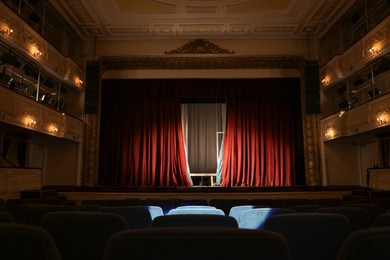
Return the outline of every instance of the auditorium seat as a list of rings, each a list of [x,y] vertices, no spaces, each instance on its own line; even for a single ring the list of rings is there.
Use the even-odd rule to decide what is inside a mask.
[[[310,205],[315,204],[312,200],[305,198],[286,198],[284,199],[283,200],[283,207],[287,207],[297,205]]]
[[[278,207],[275,203],[275,199],[270,199],[264,198],[266,199],[253,199],[249,201],[249,205],[262,205],[262,206],[271,208],[272,207]]]
[[[386,211],[390,210],[390,198],[373,198],[372,200],[371,198],[371,203],[374,204],[381,206],[382,210],[384,211],[382,212],[388,212]]]
[[[340,214],[320,213],[295,213],[293,214],[282,214],[269,217],[265,222],[263,228],[266,230],[270,230],[279,233],[285,237],[288,242],[293,260],[335,260],[343,242],[351,232],[350,224],[348,218]]]
[[[137,198],[129,198],[125,199],[116,199],[118,200],[112,199],[106,200],[107,206],[121,207],[126,206],[140,206],[141,204],[141,200]]]
[[[181,201],[180,206],[189,206],[200,205],[205,206],[209,205],[208,201],[205,199],[185,199]]]
[[[372,223],[376,218],[379,214],[384,213],[382,208],[379,205],[370,203],[348,203],[343,206],[350,207],[359,207],[367,209],[369,213],[371,222]]]
[[[5,211],[0,211],[0,223],[15,223],[15,221],[12,215],[9,213]]]
[[[317,204],[322,206],[329,207],[333,207],[342,206],[343,202],[344,201],[340,198],[318,198],[317,200]]]
[[[383,213],[379,215],[378,215],[374,221],[373,220],[372,227],[390,227],[390,213]]]
[[[117,214],[102,212],[70,212],[54,212],[45,214],[42,218],[41,222],[41,226],[46,229],[56,242],[59,251],[63,260],[93,260],[102,259],[105,244],[112,235],[117,232],[128,229],[127,220],[122,216]]]
[[[152,220],[151,215],[149,209],[143,206],[129,206],[125,207],[103,207],[97,210],[99,212],[105,212],[117,214],[121,215],[126,219],[129,229],[142,228],[146,228],[151,227]]]
[[[17,223],[25,223],[25,212],[28,207],[35,205],[49,205],[47,204],[36,203],[34,204],[25,203],[18,205],[15,211],[14,212],[14,218]]]
[[[16,223],[0,223],[0,259],[9,260],[61,260],[60,254],[52,237],[48,233],[48,232],[40,227]]]
[[[250,200],[246,199],[211,199],[209,203],[209,205],[213,206],[224,211],[225,215],[228,215],[230,211],[230,210],[233,206],[244,205],[248,205],[250,204]]]
[[[293,210],[298,213],[306,213],[315,212],[317,209],[325,207],[320,205],[314,205],[308,204],[306,205],[293,205],[286,208],[288,208]]]
[[[206,260],[226,259],[265,260],[290,260],[290,255],[288,246],[284,237],[274,232],[261,230],[242,230],[235,228],[202,227],[190,228],[186,227],[182,228],[175,227],[163,228],[156,228],[133,230],[119,232],[113,235],[107,243],[106,246],[103,260],[153,259],[188,260],[197,260],[201,259]]]
[[[380,260],[389,259],[390,232],[390,227],[379,227],[375,228],[371,228],[359,230],[352,233],[346,238],[340,250],[338,255],[337,260]]]
[[[105,206],[101,205],[78,205],[76,206],[79,210],[80,211],[96,211],[101,208]]]
[[[39,226],[43,215],[50,212],[67,211],[78,211],[78,208],[75,206],[50,205],[37,205],[31,204],[25,209],[24,214],[24,223],[26,224],[35,225]]]
[[[203,207],[205,206],[186,206],[188,207],[177,208],[173,209],[168,212],[168,215],[174,215],[180,214],[178,215],[187,214],[201,214],[206,215],[204,214],[213,215],[225,215],[224,211],[220,210],[222,209]]]
[[[295,212],[294,210],[286,208],[256,208],[252,209],[249,209],[242,211],[239,218],[238,223],[239,228],[246,229],[262,229],[263,226],[267,218],[271,216],[283,214],[294,214]]]
[[[340,214],[345,216],[349,219],[351,226],[351,231],[355,231],[360,229],[369,228],[371,224],[371,221],[369,213],[367,209],[359,207],[326,207],[318,209],[314,212],[319,213],[331,213]]]
[[[263,208],[268,206],[254,205],[239,205],[237,206],[233,206],[230,210],[228,215],[234,217],[238,223],[241,213],[245,210],[256,208]]]
[[[98,199],[86,199],[88,200],[83,200],[81,201],[81,205],[96,205],[105,206],[109,206],[108,201],[103,199],[102,200]]]
[[[158,206],[143,206],[145,207],[149,210],[151,217],[152,220],[157,217],[160,216],[164,215],[162,208]]]
[[[176,201],[172,199],[147,199],[145,202],[146,205],[151,206],[158,206],[162,208],[164,214],[168,214],[169,211],[177,207]]]
[[[233,227],[238,228],[237,221],[232,217],[224,215],[208,215],[194,214],[196,215],[189,214],[184,215],[167,215],[156,217],[152,222],[152,227],[182,227],[186,226],[190,227],[199,226],[204,226],[225,227]]]

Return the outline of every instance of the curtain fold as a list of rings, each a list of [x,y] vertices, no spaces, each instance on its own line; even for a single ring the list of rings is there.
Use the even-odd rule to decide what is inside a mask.
[[[253,97],[247,97],[229,98],[227,105],[227,119],[224,143],[223,160],[221,176],[222,180],[221,186],[288,186],[302,184],[296,178],[302,168],[302,134],[301,121],[299,115],[296,111],[300,111],[300,106],[296,101],[297,93],[292,91],[293,87],[287,88],[269,98]]]
[[[181,123],[180,106],[180,99],[173,97],[140,97],[134,98],[117,96],[102,104],[107,114],[101,124],[100,162],[99,181],[101,185],[116,186],[187,186],[191,185],[188,176]]]

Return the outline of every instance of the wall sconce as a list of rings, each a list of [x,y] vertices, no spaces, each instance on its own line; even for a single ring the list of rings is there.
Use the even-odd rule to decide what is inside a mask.
[[[330,82],[330,76],[326,75],[321,81],[321,83],[325,86],[327,86]]]
[[[35,127],[37,123],[35,119],[33,117],[29,116],[28,115],[25,119],[25,123],[28,128],[33,128]]]
[[[49,125],[48,129],[50,134],[55,135],[57,135],[58,131],[58,129],[56,125],[52,124],[53,125]]]
[[[82,79],[77,76],[76,76],[74,81],[76,86],[81,87],[82,87],[84,82],[83,81]]]
[[[31,56],[32,56],[37,59],[41,57],[43,54],[35,44],[31,46],[30,51]]]
[[[377,123],[380,125],[386,125],[388,123],[390,114],[386,111],[381,111],[383,112],[379,112],[376,117]]]
[[[380,43],[375,42],[369,49],[370,50],[368,50],[371,56],[375,56],[379,54],[382,50],[382,47]]]
[[[325,131],[325,136],[327,139],[331,139],[333,138],[335,134],[335,130],[333,125],[329,126],[328,126]]]
[[[1,24],[0,25],[0,31],[1,35],[3,35],[5,37],[10,37],[12,35],[13,31],[13,29],[8,26],[10,25],[3,23]]]

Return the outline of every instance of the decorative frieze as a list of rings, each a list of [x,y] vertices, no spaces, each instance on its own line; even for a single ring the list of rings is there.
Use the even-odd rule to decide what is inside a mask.
[[[390,17],[388,17],[361,40],[354,45],[341,55],[336,56],[320,69],[321,81],[329,83],[322,85],[326,86],[337,83],[346,78],[351,76],[366,66],[373,60],[386,54],[390,47],[390,41],[389,37],[390,33]]]
[[[363,133],[388,125],[390,122],[390,94],[388,94],[361,105],[350,110],[340,112],[321,120],[321,133],[323,142],[339,138],[340,137],[345,137]]]
[[[299,56],[253,56],[249,57],[235,56],[212,56],[207,55],[203,56],[190,56],[186,57],[180,56],[139,56],[117,57],[103,57],[98,60],[101,66],[101,73],[112,70],[141,69],[294,69],[301,72],[306,61],[303,57]]]
[[[219,46],[209,41],[201,39],[197,39],[189,42],[186,44],[181,46],[174,50],[164,52],[166,53],[164,54],[232,54],[236,53],[234,51],[230,51]]]
[[[19,197],[21,191],[26,190],[36,190],[42,188],[42,181],[41,174],[42,170],[37,168],[0,168],[0,194],[2,198],[9,197]]]

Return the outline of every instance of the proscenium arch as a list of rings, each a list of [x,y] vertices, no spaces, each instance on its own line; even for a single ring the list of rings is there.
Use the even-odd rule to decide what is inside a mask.
[[[98,64],[100,68],[99,79],[138,78],[192,78],[196,77],[209,78],[256,78],[295,77],[303,79],[304,75],[304,68],[307,60],[301,56],[240,56],[218,55],[171,55],[167,56],[152,56],[102,57],[92,63]],[[311,115],[307,114],[305,109],[306,105],[304,80],[301,80],[301,87],[302,117],[304,142],[305,164],[306,184],[312,186],[321,184],[319,139],[317,131],[319,122],[318,115]],[[97,115],[88,115],[86,119],[91,121],[90,123],[96,127],[96,129],[91,129],[91,134],[86,133],[86,148],[91,147],[86,151],[98,151],[99,143],[99,114]],[[98,152],[94,154],[86,154],[86,159],[95,161],[93,162],[86,162],[86,165],[93,165],[94,169],[85,169],[84,180],[89,180],[88,186],[96,183],[98,170]]]

